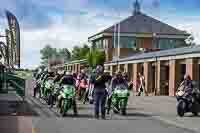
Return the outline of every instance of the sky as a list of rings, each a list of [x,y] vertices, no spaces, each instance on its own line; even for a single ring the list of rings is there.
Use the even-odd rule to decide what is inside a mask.
[[[41,61],[40,58],[40,51],[46,44],[50,44],[52,47],[63,48],[67,48],[72,49],[76,45],[80,46],[87,42],[87,38],[119,21],[126,18],[132,14],[133,8],[133,4],[134,0],[5,0],[1,1],[0,12],[0,34],[5,35],[4,30],[8,27],[4,12],[5,8],[15,14],[18,19],[21,29],[21,62],[23,68],[33,68],[39,65]],[[139,0],[141,4],[141,11],[146,14],[160,20],[181,30],[185,30],[192,34],[195,38],[196,43],[200,44],[200,28],[199,24],[200,20],[200,0]]]

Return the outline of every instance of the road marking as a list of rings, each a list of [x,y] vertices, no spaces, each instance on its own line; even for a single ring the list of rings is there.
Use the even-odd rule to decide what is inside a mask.
[[[32,133],[37,133],[35,128],[32,128]]]

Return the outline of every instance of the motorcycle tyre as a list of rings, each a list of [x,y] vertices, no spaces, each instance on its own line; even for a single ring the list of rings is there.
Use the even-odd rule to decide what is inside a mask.
[[[48,103],[50,106],[52,108],[54,104],[54,98],[52,94],[50,94],[48,99]]]
[[[183,117],[185,112],[184,110],[185,110],[186,103],[182,100],[180,100],[177,105],[177,114],[181,117]]]

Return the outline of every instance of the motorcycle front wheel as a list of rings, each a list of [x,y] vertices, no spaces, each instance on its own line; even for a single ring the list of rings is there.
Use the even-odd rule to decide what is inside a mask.
[[[48,101],[48,105],[50,105],[51,109],[53,107],[54,103],[54,98],[52,94],[49,94]]]
[[[177,105],[177,114],[181,117],[183,117],[184,116],[186,103],[182,100],[180,100]]]
[[[127,105],[126,101],[122,100],[121,102],[120,100],[120,107],[121,115],[126,115],[126,103]]]

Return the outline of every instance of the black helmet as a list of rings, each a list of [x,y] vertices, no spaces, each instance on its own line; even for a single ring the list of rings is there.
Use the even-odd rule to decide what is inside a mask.
[[[122,77],[122,72],[121,71],[117,71],[116,73],[116,77]]]
[[[125,72],[121,75],[126,78],[128,77],[128,73],[126,72]]]

